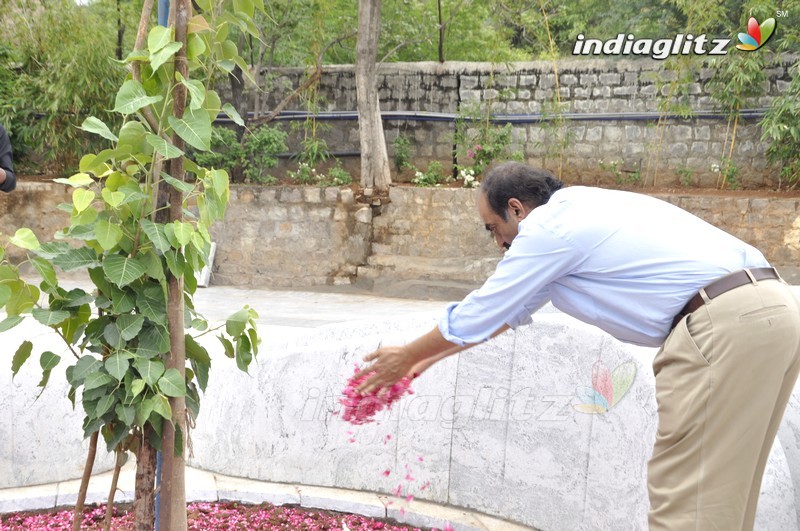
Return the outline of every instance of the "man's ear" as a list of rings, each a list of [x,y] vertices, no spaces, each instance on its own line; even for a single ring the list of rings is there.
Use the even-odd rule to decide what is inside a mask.
[[[524,205],[516,198],[510,198],[508,201],[508,206],[516,218],[520,220],[525,218],[528,212]]]

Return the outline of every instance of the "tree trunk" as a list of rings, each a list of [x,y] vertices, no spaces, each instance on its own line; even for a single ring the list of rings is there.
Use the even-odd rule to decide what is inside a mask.
[[[95,459],[99,432],[96,431],[91,435],[87,457],[76,503],[73,515],[73,531],[80,531],[82,522],[84,504],[88,489],[88,486],[92,471]]]
[[[162,475],[159,512],[159,529],[166,531],[178,531],[187,529],[187,521],[185,487],[185,465],[186,409],[184,397],[174,397],[169,399],[172,412],[172,423],[164,422],[162,441]],[[185,378],[185,343],[183,323],[184,316],[183,299],[183,280],[168,273],[168,325],[170,336],[171,348],[166,365],[167,369],[174,368]],[[188,65],[186,55],[186,46],[188,22],[191,16],[191,0],[174,0],[175,41],[184,44],[175,57],[175,71],[188,79]],[[182,193],[170,185],[169,190],[169,221],[182,220]],[[186,87],[182,84],[176,84],[173,90],[173,114],[177,119],[183,116],[186,104]],[[170,161],[170,175],[179,180],[184,180],[185,172],[182,156]],[[172,143],[180,150],[185,149],[185,143],[177,134],[173,134]]]
[[[141,436],[137,456],[137,466],[135,484],[135,491],[133,508],[134,514],[134,531],[153,531],[155,519],[155,484],[157,452],[149,442],[149,433],[151,429],[148,425]]]
[[[358,17],[358,35],[356,51],[356,75],[357,97],[361,158],[361,185],[366,188],[374,188],[380,191],[386,191],[391,181],[389,162],[380,110],[377,87],[377,73],[376,58],[380,29],[381,0],[359,0]]]
[[[124,462],[126,454],[124,450],[117,449],[115,455],[115,464],[113,472],[112,481],[109,492],[106,508],[106,514],[103,529],[106,531],[110,531],[113,517],[114,503],[120,472]]]

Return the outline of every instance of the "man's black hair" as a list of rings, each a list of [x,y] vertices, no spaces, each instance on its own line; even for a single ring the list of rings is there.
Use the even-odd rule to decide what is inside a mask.
[[[492,210],[504,220],[508,220],[508,202],[510,198],[515,198],[528,208],[532,209],[547,203],[553,193],[563,187],[563,182],[556,178],[551,172],[515,162],[507,162],[489,171],[480,184],[480,189],[485,195]]]

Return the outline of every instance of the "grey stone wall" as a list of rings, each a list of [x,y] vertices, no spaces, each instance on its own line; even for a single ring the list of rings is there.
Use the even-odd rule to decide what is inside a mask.
[[[475,205],[477,191],[465,189],[440,189],[399,186],[390,188],[389,202],[377,207],[360,203],[350,188],[274,187],[236,185],[231,187],[231,199],[225,221],[212,227],[212,235],[217,244],[212,284],[263,287],[303,287],[319,285],[349,284],[359,281],[397,284],[398,294],[408,295],[404,281],[429,281],[479,284],[492,272],[501,255],[478,218]],[[775,266],[797,266],[800,262],[800,197],[748,197],[734,193],[722,196],[683,193],[656,195],[693,213],[759,248]],[[68,214],[56,209],[58,203],[70,201],[69,193],[62,185],[21,182],[13,194],[0,194],[0,243],[22,226],[32,228],[41,241],[51,241],[54,233],[68,222]],[[25,259],[25,253],[9,245],[6,249],[11,260],[19,264]]]
[[[538,115],[543,121],[514,125],[514,149],[530,162],[558,171],[558,138],[566,138],[565,161],[562,176],[572,183],[614,183],[616,175],[600,167],[599,160],[616,161],[625,178],[640,172],[642,177],[661,185],[680,183],[680,170],[689,172],[691,182],[705,186],[717,184],[719,176],[711,167],[727,155],[726,135],[729,131],[726,119],[702,117],[669,120],[663,132],[656,129],[659,109],[676,75],[662,60],[559,60],[557,86],[552,63],[545,61],[496,65],[485,63],[384,63],[379,74],[379,93],[382,111],[393,113],[383,119],[388,143],[402,133],[414,141],[416,165],[424,169],[432,159],[449,164],[453,162],[453,122],[428,120],[432,117],[413,113],[456,113],[478,106],[500,115]],[[760,128],[755,119],[740,119],[732,158],[746,187],[776,183],[778,169],[768,167],[764,155],[766,145],[760,142]],[[327,66],[317,89],[319,111],[356,111],[356,93],[353,66]],[[686,85],[680,98],[673,98],[672,110],[679,101],[698,113],[717,111],[709,86],[714,70],[703,67],[696,75],[696,82]],[[773,98],[786,90],[791,78],[789,70],[796,59],[790,57],[766,69],[765,96],[747,102],[748,109],[765,109]],[[331,128],[321,134],[333,151],[350,152],[359,150],[357,122],[338,120],[328,122]],[[300,85],[307,74],[302,69],[282,69],[267,90],[266,108],[273,108],[287,92]],[[567,118],[563,129],[547,119],[554,116],[553,99],[557,89]],[[291,149],[298,150],[302,132],[293,131]],[[288,108],[305,110],[303,102],[295,101]],[[647,116],[633,117],[629,113],[651,113]],[[409,174],[399,176],[402,181],[410,178]]]
[[[350,284],[357,265],[365,262],[370,250],[372,215],[371,207],[355,202],[351,189],[303,187],[271,188],[255,186],[234,186],[231,190],[231,201],[224,223],[216,224],[212,230],[212,237],[218,242],[213,271],[214,284],[267,287],[298,287],[341,283]]]

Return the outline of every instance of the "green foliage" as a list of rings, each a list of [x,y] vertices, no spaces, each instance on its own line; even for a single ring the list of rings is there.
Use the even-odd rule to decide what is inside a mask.
[[[427,171],[423,172],[419,170],[415,170],[415,176],[411,182],[417,186],[424,187],[428,187],[441,186],[442,183],[446,183],[452,180],[449,176],[444,175],[442,163],[438,161],[431,161],[428,165]]]
[[[722,176],[722,184],[723,188],[727,184],[731,190],[736,190],[741,187],[740,178],[739,180],[740,170],[734,161],[729,158],[723,158],[721,162],[722,162],[720,169]]]
[[[223,218],[230,196],[227,171],[200,167],[171,142],[173,132],[199,151],[211,145],[211,116],[219,112],[219,97],[206,85],[177,76],[170,61],[176,50],[172,29],[155,27],[149,32],[148,48],[134,55],[142,68],[144,82],[127,80],[116,93],[114,105],[121,127],[93,115],[82,122],[81,130],[96,135],[105,149],[80,157],[78,174],[56,181],[72,188],[71,201],[59,207],[70,213],[68,225],[55,234],[55,241],[40,243],[29,229],[19,229],[8,243],[29,251],[28,261],[43,278],[37,286],[20,278],[19,266],[9,264],[0,250],[0,306],[8,317],[0,323],[0,332],[9,330],[29,317],[50,328],[65,341],[74,359],[66,369],[70,400],[84,409],[84,436],[100,431],[109,450],[126,451],[138,443],[146,426],[161,435],[164,422],[173,422],[168,397],[185,397],[191,419],[199,412],[199,392],[206,389],[211,361],[210,353],[194,338],[225,328],[217,334],[222,350],[245,372],[258,351],[257,312],[246,306],[214,329],[195,309],[192,297],[197,287],[196,275],[208,262],[211,224]],[[224,37],[226,25],[236,24],[245,32],[252,13],[228,9],[204,19],[217,26],[190,34],[196,52],[190,60],[190,72],[201,74],[242,60]],[[182,279],[186,357],[185,377],[166,363],[174,346],[167,327],[168,278]],[[11,360],[15,375],[30,358],[37,359],[43,373],[39,388],[47,386],[51,370],[63,360],[51,352],[35,353],[31,342],[24,341]],[[186,218],[166,222],[157,215],[158,188],[171,187],[181,192]],[[87,270],[94,289],[66,289],[60,285],[56,268],[64,271]],[[176,83],[192,84],[191,102],[181,119],[173,115],[172,96]],[[193,182],[186,182],[165,174],[166,159],[180,159],[193,175]],[[76,248],[65,242],[65,238],[80,243]],[[150,112],[155,123],[141,117]],[[190,204],[195,205],[196,216],[189,213]]]
[[[456,118],[454,140],[460,168],[471,167],[477,176],[481,175],[492,162],[497,159],[508,158],[510,154],[509,148],[512,138],[512,124],[500,126],[492,121],[492,101],[482,105],[470,105],[462,107]]]
[[[287,172],[287,175],[297,183],[305,185],[315,185],[323,187],[334,186],[346,186],[352,184],[352,176],[345,170],[341,167],[341,162],[337,160],[335,165],[328,170],[327,174],[319,172],[308,163],[304,162],[299,163],[297,170]]]
[[[411,159],[411,150],[412,144],[410,139],[406,135],[400,134],[392,141],[392,145],[394,153],[394,157],[393,159],[395,167],[397,171],[402,171],[407,168],[410,168],[412,164]]]
[[[256,183],[271,184],[275,183],[275,178],[264,172],[278,164],[278,155],[287,150],[285,142],[287,134],[277,127],[264,125],[252,132],[246,131],[240,142],[234,130],[224,127],[212,127],[211,151],[200,151],[191,153],[199,165],[206,167],[221,168],[231,172],[236,168],[241,168],[247,181]]]
[[[693,182],[693,175],[694,173],[692,169],[685,166],[682,166],[676,169],[676,174],[680,177],[680,181],[683,187],[690,187]]]
[[[766,154],[769,162],[780,166],[780,179],[794,187],[800,180],[800,63],[796,63],[792,68],[792,80],[788,88],[781,96],[774,98],[769,108],[761,122],[762,132],[761,140],[769,143]]]
[[[108,16],[109,6],[101,2],[81,8],[71,0],[52,0],[43,10],[39,2],[20,1],[15,8],[5,9],[3,15],[8,21],[3,40],[9,46],[0,62],[0,78],[5,78],[0,87],[0,121],[6,124],[12,133],[15,149],[21,158],[20,171],[44,170],[59,173],[73,170],[83,150],[96,150],[102,143],[101,139],[87,135],[77,127],[87,116],[94,115],[116,128],[121,122],[121,117],[108,112],[112,106],[112,97],[125,75],[124,68],[113,61],[117,33],[116,16]],[[136,28],[136,21],[128,5],[124,11],[129,28]],[[7,73],[11,67],[14,72],[9,81]],[[128,32],[130,41],[133,32]]]

